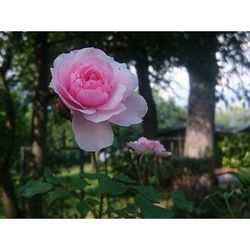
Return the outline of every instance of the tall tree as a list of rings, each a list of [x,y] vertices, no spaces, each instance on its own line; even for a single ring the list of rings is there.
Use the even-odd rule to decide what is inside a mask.
[[[0,137],[4,142],[4,146],[0,155],[0,189],[1,197],[6,217],[12,218],[16,218],[21,216],[16,197],[15,191],[11,177],[10,171],[11,163],[11,159],[15,142],[15,111],[14,106],[9,87],[7,82],[6,75],[7,71],[11,69],[12,54],[12,50],[11,46],[10,41],[6,41],[7,46],[3,60],[2,65],[0,68],[0,85],[1,101],[4,107],[5,115],[4,134]]]
[[[188,118],[186,132],[184,151],[184,155],[193,158],[201,158],[212,157],[214,152],[214,132],[215,110],[215,88],[218,72],[217,61],[215,56],[218,46],[217,34],[213,33],[200,34],[198,33],[188,34],[188,40],[189,48],[192,53],[186,59],[186,66],[189,72],[190,86],[188,109]]]
[[[42,175],[44,167],[45,153],[46,134],[47,114],[47,108],[49,99],[48,82],[48,74],[49,70],[48,59],[48,33],[44,32],[34,34],[35,53],[36,75],[37,80],[34,86],[34,96],[32,110],[33,108],[32,121],[32,136],[31,134],[32,142],[31,147],[32,157],[30,163],[29,176],[33,179],[37,179]],[[42,211],[42,202],[41,197],[35,196],[27,202],[27,217],[33,217],[38,218],[43,216]]]
[[[150,63],[148,58],[148,54],[146,49],[141,49],[140,53],[137,55],[136,60],[136,68],[138,76],[139,84],[139,92],[145,99],[148,105],[148,111],[143,120],[143,135],[149,138],[153,138],[156,137],[157,133],[158,124],[157,119],[156,105],[153,97],[152,90],[150,84],[149,73],[149,69]]]

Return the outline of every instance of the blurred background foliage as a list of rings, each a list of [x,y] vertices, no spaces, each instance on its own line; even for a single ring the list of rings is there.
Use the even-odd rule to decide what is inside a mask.
[[[131,162],[131,154],[125,146],[128,141],[134,140],[143,135],[149,138],[160,139],[167,149],[173,151],[172,159],[163,159],[158,170],[160,181],[156,183],[153,171],[149,173],[149,182],[163,194],[161,201],[163,207],[175,207],[176,217],[229,217],[213,208],[199,206],[205,197],[219,189],[216,169],[250,167],[249,127],[250,115],[249,107],[250,99],[249,81],[250,49],[250,34],[246,32],[73,32],[0,32],[0,186],[1,192],[0,217],[77,217],[81,215],[74,212],[75,203],[71,200],[60,200],[51,207],[44,203],[45,195],[38,195],[27,201],[17,196],[17,189],[29,180],[34,180],[43,176],[44,170],[50,168],[59,178],[72,177],[84,172],[92,171],[89,155],[79,150],[75,144],[70,122],[61,118],[55,109],[56,96],[48,86],[51,79],[50,68],[54,60],[59,54],[86,47],[95,47],[101,49],[118,61],[127,63],[128,67],[137,74],[139,81],[139,91],[147,101],[149,110],[142,125],[133,126],[128,128],[114,127],[115,139],[113,146],[105,150],[106,160],[107,168],[111,176],[123,173],[133,179],[137,178],[134,166]],[[189,76],[189,100],[187,105],[180,105],[174,97],[163,97],[159,92],[175,88],[174,81],[166,76],[174,67],[185,68]],[[183,192],[196,207],[190,210],[188,201],[184,202],[184,211],[174,202],[170,192]],[[109,202],[115,203],[114,207],[121,207],[128,204],[133,212],[133,203],[129,197],[118,200],[112,198]],[[244,211],[238,212],[237,217],[246,215],[249,208],[247,199],[244,195]],[[227,109],[215,109],[218,102],[223,102]],[[182,194],[176,194],[182,201],[186,199]],[[228,174],[229,170],[220,174]],[[236,207],[238,201],[233,200]],[[229,89],[233,94],[227,94]],[[126,209],[125,214],[129,214]]]

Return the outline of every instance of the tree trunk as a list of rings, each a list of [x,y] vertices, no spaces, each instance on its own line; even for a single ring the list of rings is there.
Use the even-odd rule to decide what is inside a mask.
[[[3,205],[6,217],[11,218],[15,218],[20,217],[21,213],[19,209],[13,184],[11,179],[10,170],[10,162],[13,150],[15,137],[15,115],[14,108],[10,92],[5,80],[4,81],[4,76],[6,72],[1,72],[0,77],[0,89],[2,93],[3,102],[5,106],[6,113],[5,130],[4,138],[0,138],[6,142],[4,144],[5,146],[2,153],[1,151],[0,166],[0,192]],[[7,67],[6,70],[7,72]]]
[[[149,62],[146,50],[142,50],[139,56],[137,56],[136,63],[136,68],[138,76],[139,84],[139,92],[145,99],[147,103],[148,107],[148,111],[143,120],[143,135],[148,138],[155,138],[157,134],[157,119],[156,106],[153,98],[152,91],[151,86],[150,88],[149,71],[148,73]]]
[[[215,35],[211,34],[206,35],[200,35],[202,40],[199,44],[199,39],[193,46],[198,46],[196,53],[194,56],[190,56],[188,60],[187,67],[189,73],[190,83],[190,88],[188,108],[188,117],[184,149],[184,155],[193,158],[209,158],[214,156],[214,150],[215,106],[215,91],[216,79],[218,70],[215,56],[217,40]]]
[[[33,111],[32,118],[32,143],[31,147],[32,157],[30,164],[29,175],[31,179],[38,179],[42,175],[44,168],[45,149],[46,135],[47,114],[48,96],[48,55],[47,32],[36,33],[35,44],[36,65],[37,82],[34,89]],[[33,218],[39,218],[43,217],[42,210],[42,200],[40,196],[35,196],[27,202],[27,216]]]
[[[214,126],[215,104],[215,85],[204,82],[200,79],[196,75],[189,71],[190,83],[190,87],[188,117],[186,132],[185,144],[184,151],[184,155],[189,157],[196,158],[204,158],[213,156],[214,148]]]

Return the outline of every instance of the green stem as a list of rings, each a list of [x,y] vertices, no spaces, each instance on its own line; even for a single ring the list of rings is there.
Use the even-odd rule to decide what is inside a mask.
[[[96,152],[91,152],[91,155],[93,167],[95,169],[96,173],[99,173],[99,168],[96,156]]]
[[[96,155],[96,152],[93,152],[91,153],[93,166],[96,171],[97,175],[99,172],[99,167]],[[101,194],[100,198],[99,209],[98,218],[102,218],[103,208],[103,194]],[[98,178],[99,186],[100,184],[99,180]]]
[[[137,163],[136,165],[135,163],[135,166],[138,178],[140,184],[143,185],[143,181],[141,177],[139,168],[140,158],[138,158]]]
[[[227,198],[225,198],[225,201],[227,208],[229,211],[232,218],[235,218],[235,216],[230,206],[229,202]]]
[[[159,188],[160,184],[159,176],[160,172],[160,159],[157,157],[155,157],[154,160],[155,164],[154,168],[154,172],[156,180],[156,188]]]
[[[108,214],[108,218],[111,218],[110,203],[109,195],[107,194],[106,193],[107,206]],[[108,175],[108,169],[107,165],[106,154],[105,154],[104,169],[106,175]]]

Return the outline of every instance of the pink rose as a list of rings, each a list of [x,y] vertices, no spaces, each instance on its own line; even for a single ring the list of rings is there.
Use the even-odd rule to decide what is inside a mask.
[[[136,153],[143,155],[149,152],[153,152],[156,156],[165,157],[167,157],[171,155],[171,153],[166,151],[166,150],[162,144],[157,140],[148,140],[148,139],[144,137],[140,137],[137,141],[132,141],[127,143],[127,146],[135,150]]]
[[[133,91],[138,85],[138,80],[136,76],[128,70],[126,64],[121,64],[115,61],[101,50],[93,48],[85,48],[80,50],[75,50],[68,53],[59,55],[54,62],[54,66],[51,70],[52,76],[52,80],[50,86],[59,96],[64,105],[71,110],[72,116],[72,125],[75,139],[80,148],[86,151],[98,151],[101,149],[112,145],[114,138],[111,123],[124,126],[141,123],[144,116],[147,112],[147,104],[142,96]]]

